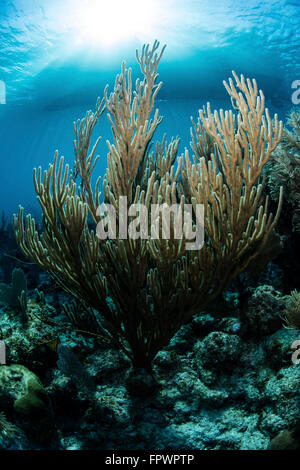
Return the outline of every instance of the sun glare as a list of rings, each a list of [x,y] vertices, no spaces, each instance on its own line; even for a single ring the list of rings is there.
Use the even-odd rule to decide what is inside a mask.
[[[150,35],[154,34],[155,19],[157,16],[157,0],[87,0],[83,1],[81,0],[78,6],[75,17],[77,34],[77,39],[81,42],[88,42],[105,46],[114,45],[128,39],[136,37],[142,40]]]

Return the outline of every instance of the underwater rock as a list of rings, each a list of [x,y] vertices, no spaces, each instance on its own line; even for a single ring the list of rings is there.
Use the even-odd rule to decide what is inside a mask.
[[[201,368],[204,367],[210,369],[219,369],[226,370],[226,364],[229,364],[238,360],[242,350],[243,344],[242,340],[236,335],[216,331],[211,333],[196,345],[195,350],[195,360],[196,366]]]
[[[231,370],[232,363],[238,364],[241,355],[243,350],[243,341],[236,335],[218,331],[214,331],[208,335],[202,340],[197,343],[194,349],[195,353],[194,362],[199,377],[202,382],[207,385],[213,385]]]
[[[192,319],[191,324],[193,331],[193,333],[199,337],[203,337],[205,336],[215,329],[214,326],[215,328],[216,319],[211,315],[207,313],[208,314],[199,314],[195,315]]]
[[[70,378],[75,385],[77,389],[87,396],[92,396],[95,392],[95,384],[93,379],[82,364],[76,354],[72,352],[71,348],[65,345],[61,344],[58,348],[58,355],[59,359],[57,363],[58,368],[62,371],[63,374]]]
[[[205,385],[205,383],[198,379],[194,383],[193,388],[193,392],[197,398],[197,403],[198,401],[199,406],[203,407],[203,406],[216,409],[221,407],[228,400],[230,393],[225,390],[220,390],[214,389]]]
[[[282,327],[283,322],[282,318],[286,303],[286,297],[281,294],[280,292],[275,290],[273,286],[265,285],[255,288],[249,301],[247,310],[243,314],[241,321],[245,326],[249,335],[259,338],[273,333]]]
[[[96,352],[89,355],[86,364],[89,372],[94,379],[97,384],[105,382],[106,384],[113,374],[114,374],[121,369],[125,370],[130,367],[130,363],[127,357],[121,352],[117,350],[113,349],[106,349],[105,352]]]
[[[6,393],[15,400],[25,395],[27,391],[27,383],[31,380],[39,382],[39,380],[37,376],[23,365],[16,364],[12,365],[2,365],[0,368],[0,389]]]
[[[158,385],[153,376],[150,372],[145,369],[137,368],[139,369],[134,369],[130,371],[127,377],[125,382],[126,388],[130,395],[138,397],[145,397],[150,395],[154,393]]]
[[[235,317],[230,317],[219,320],[217,323],[218,328],[216,329],[219,329],[225,333],[233,334],[236,335],[240,336],[242,334],[243,330],[243,326],[241,322]]]
[[[39,379],[35,374],[25,367],[21,365],[4,366],[0,367],[0,389],[4,390],[10,397],[11,406],[19,416],[22,427],[31,437],[34,441],[45,442],[53,433],[53,417],[51,404],[46,391]]]
[[[39,313],[37,305],[30,299],[28,303],[27,312],[28,316],[26,324],[22,323],[17,317],[9,312],[4,312],[1,319],[1,334],[6,346],[6,360],[7,364],[21,364],[40,376],[50,367],[56,363],[57,355],[55,351],[50,347],[51,339],[55,339],[55,333],[51,327],[45,324],[41,327],[41,322],[33,315]],[[56,312],[48,305],[43,307],[52,314]]]
[[[10,398],[16,412],[31,418],[48,418],[51,414],[51,406],[46,392],[42,384],[37,376],[27,368],[21,365],[12,365],[8,366],[4,365],[0,369],[0,389],[2,393],[6,393]]]
[[[27,383],[27,393],[19,399],[15,400],[14,404],[14,408],[16,412],[21,414],[25,416],[30,419],[48,419],[51,415],[50,402],[46,392],[39,380],[33,379],[29,379]]]
[[[162,370],[167,370],[165,371],[174,370],[177,368],[179,362],[178,359],[178,355],[174,352],[176,351],[170,351],[164,350],[159,352],[154,360],[154,365]]]
[[[292,364],[292,357],[293,351],[291,347],[294,341],[299,340],[299,332],[293,330],[285,329],[286,328],[279,330],[272,335],[266,339],[264,346],[266,352],[266,356],[268,361],[270,365],[276,369],[282,368]]]
[[[300,367],[296,365],[292,365],[289,367],[281,368],[276,375],[273,375],[267,382],[264,389],[266,398],[272,406],[273,411],[279,415],[284,417],[286,423],[291,426],[295,425],[299,411],[299,394],[300,372]]]

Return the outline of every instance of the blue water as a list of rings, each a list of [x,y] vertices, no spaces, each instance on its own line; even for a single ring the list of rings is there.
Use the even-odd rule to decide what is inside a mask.
[[[93,109],[97,96],[102,96],[106,82],[112,88],[122,60],[132,67],[135,77],[138,70],[135,61],[135,50],[145,42],[153,42],[156,38],[167,47],[160,65],[160,78],[164,83],[156,103],[164,119],[157,133],[158,140],[165,131],[169,137],[178,135],[182,138],[180,150],[189,145],[190,115],[197,116],[197,111],[209,100],[214,108],[230,108],[230,102],[222,83],[234,70],[256,80],[265,93],[267,106],[283,120],[292,106],[292,83],[300,78],[299,48],[300,44],[300,1],[274,0],[261,1],[213,0],[153,0],[148,2],[126,1],[126,12],[116,1],[68,0],[25,0],[1,1],[0,5],[0,79],[6,90],[5,103],[0,105],[0,140],[1,156],[0,189],[0,208],[9,214],[16,211],[18,203],[35,209],[36,203],[32,179],[32,167],[40,165],[47,167],[57,148],[71,163],[73,158],[73,120],[84,116],[87,109]],[[104,174],[107,154],[106,139],[110,137],[110,125],[103,115],[94,135],[103,135],[99,148],[101,158],[97,168],[98,174]],[[129,12],[129,20],[121,22]]]

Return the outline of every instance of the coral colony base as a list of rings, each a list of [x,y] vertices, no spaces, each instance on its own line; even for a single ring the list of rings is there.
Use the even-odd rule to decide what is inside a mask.
[[[293,112],[288,123],[292,130],[284,129],[277,116],[271,117],[255,81],[236,74],[224,83],[234,110],[212,112],[210,104],[200,110],[197,121],[192,120],[190,149],[178,155],[179,137],[154,143],[155,132],[162,119],[155,107],[155,99],[161,87],[157,70],[165,48],[156,41],[136,54],[142,76],[133,84],[130,69],[123,63],[112,93],[105,87],[103,99],[97,99],[96,110],[74,123],[75,139],[74,143],[75,161],[72,170],[56,152],[53,163],[42,173],[42,168],[34,169],[34,186],[42,211],[41,223],[30,214],[24,219],[22,206],[12,222],[17,246],[3,215],[0,227],[0,239],[9,256],[0,255],[3,282],[0,286],[0,447],[7,449],[90,449],[157,450],[300,449],[299,429],[300,293],[294,288],[300,253],[296,250],[299,230],[299,112]],[[108,145],[107,167],[103,182],[104,200],[100,200],[100,178],[92,185],[93,175],[96,171],[98,138],[91,149],[92,133],[105,110],[113,133]],[[284,262],[279,260],[284,249]]]

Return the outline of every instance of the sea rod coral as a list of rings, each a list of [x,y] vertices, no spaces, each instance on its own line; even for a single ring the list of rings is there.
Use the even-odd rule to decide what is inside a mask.
[[[196,133],[192,147],[199,150],[194,158],[186,148],[184,155],[178,155],[178,137],[167,143],[165,138],[153,146],[154,133],[162,120],[155,106],[155,99],[162,85],[158,80],[157,69],[165,48],[159,49],[159,42],[155,41],[153,46],[144,45],[140,53],[136,53],[142,76],[133,86],[131,72],[124,63],[115,83],[114,90],[109,94],[106,86],[103,100],[98,99],[95,113],[89,111],[83,119],[75,124],[75,166],[72,172],[57,151],[53,162],[43,174],[41,168],[34,170],[35,191],[43,213],[43,230],[39,233],[34,219],[28,214],[24,225],[22,206],[14,220],[14,227],[17,240],[25,255],[50,272],[58,285],[71,294],[93,314],[93,327],[95,332],[104,328],[108,337],[113,338],[131,360],[134,368],[151,370],[151,363],[157,352],[167,345],[178,329],[217,297],[233,278],[243,271],[252,260],[259,255],[279,217],[282,195],[280,189],[278,209],[274,217],[268,210],[268,202],[263,195],[262,170],[281,139],[282,127],[276,116],[272,120],[265,105],[263,92],[259,91],[255,80],[245,79],[234,74],[224,86],[239,110],[237,116],[231,111],[211,112],[210,104],[199,113],[200,131]],[[118,214],[120,196],[127,196],[127,205],[142,204],[150,209],[151,204],[192,204],[195,211],[198,204],[204,205],[205,243],[200,250],[185,250],[186,232],[179,239],[174,236],[174,218],[171,217],[171,235],[169,239],[162,237],[117,238],[103,240],[96,236],[96,224],[100,221],[97,210],[100,203],[99,188],[100,178],[93,189],[91,181],[97,160],[96,148],[99,141],[90,149],[91,136],[97,122],[106,108],[111,125],[113,141],[108,141],[108,162],[103,184],[104,201],[112,205]],[[210,154],[201,156],[200,138],[204,142],[213,142]]]

